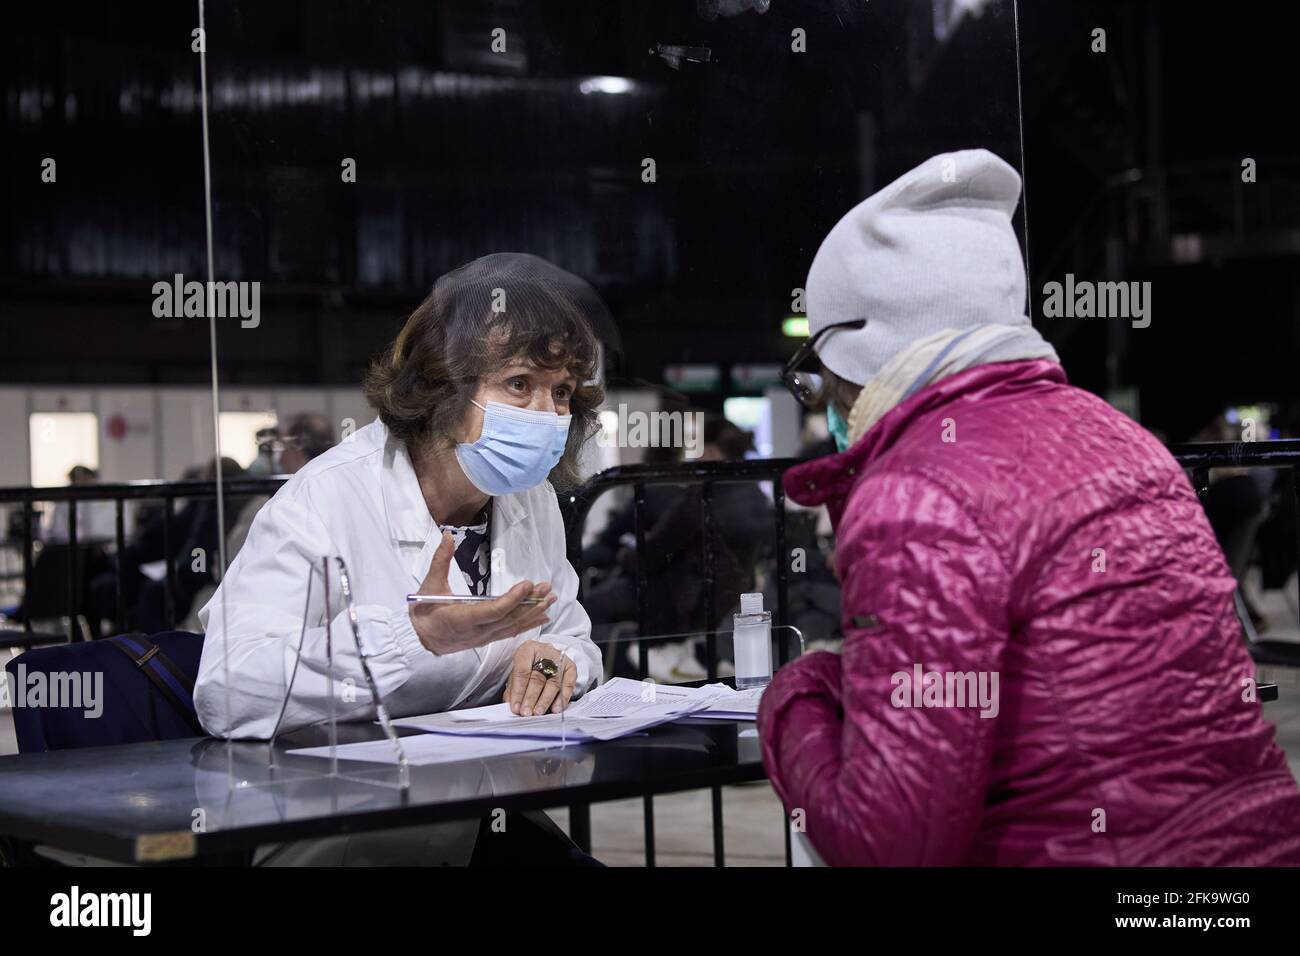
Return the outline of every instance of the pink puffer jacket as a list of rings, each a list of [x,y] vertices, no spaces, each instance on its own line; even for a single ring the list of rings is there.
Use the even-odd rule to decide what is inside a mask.
[[[843,651],[811,653],[780,670],[763,698],[759,723],[766,765],[778,794],[828,864],[1260,865],[1300,863],[1300,794],[1252,692],[1254,672],[1233,607],[1234,582],[1188,478],[1153,435],[1087,392],[1069,386],[1059,365],[1042,360],[980,366],[942,380],[894,408],[848,451],[791,468],[784,482],[791,499],[828,508],[837,530],[836,564],[843,588]]]

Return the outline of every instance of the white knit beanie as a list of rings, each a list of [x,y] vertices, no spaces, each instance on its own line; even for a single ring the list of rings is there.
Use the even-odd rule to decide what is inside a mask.
[[[1026,279],[1023,259],[1011,218],[1020,198],[1021,178],[1011,166],[985,149],[936,155],[857,205],[836,224],[821,245],[807,276],[806,297],[810,335],[828,325],[863,318],[869,320],[863,329],[830,332],[817,346],[820,361],[839,377],[862,386],[872,379],[889,359],[910,344],[944,329],[958,330],[981,325],[1031,326],[1026,313]]]

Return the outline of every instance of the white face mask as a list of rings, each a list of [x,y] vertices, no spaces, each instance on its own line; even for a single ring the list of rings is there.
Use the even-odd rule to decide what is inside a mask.
[[[484,411],[482,430],[476,442],[458,444],[456,448],[457,459],[471,483],[483,493],[493,495],[520,492],[542,484],[563,455],[572,416],[524,409],[493,401],[484,406],[475,401],[475,405]]]

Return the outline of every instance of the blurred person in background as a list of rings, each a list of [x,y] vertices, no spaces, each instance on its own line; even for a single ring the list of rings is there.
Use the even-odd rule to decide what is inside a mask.
[[[589,582],[584,588],[583,605],[592,620],[594,641],[603,646],[610,640],[635,628],[639,612],[635,559],[635,530],[634,505],[629,496],[628,500],[611,511],[605,524],[583,551],[582,565]],[[646,486],[642,515],[647,529],[655,527],[681,496],[682,488],[672,485],[654,484]],[[666,441],[644,449],[644,463],[666,465],[680,462],[683,449]],[[611,663],[613,676],[636,677],[636,672],[625,645],[605,651],[613,656]],[[656,633],[670,633],[659,626],[662,622],[656,619],[652,627]]]
[[[277,431],[269,438],[264,431],[258,433],[259,449],[265,442],[270,458],[269,469],[262,476],[297,473],[305,464],[335,445],[334,432],[328,418],[319,413],[301,413],[290,420],[282,438]],[[226,542],[226,561],[228,566],[235,558],[245,541],[258,512],[270,499],[270,495],[258,495],[246,500],[231,523]],[[189,615],[181,626],[185,631],[202,632],[202,626],[197,613],[211,597],[219,580],[218,573],[214,573],[212,581],[205,584],[191,602]]]
[[[792,571],[787,584],[788,615],[791,622],[803,635],[806,649],[839,649],[842,637],[840,630],[840,588],[833,569],[834,539],[832,524],[825,508],[808,508],[787,497],[785,515],[785,537]],[[837,449],[834,439],[814,414],[805,419],[801,445],[796,458],[801,462],[835,453]],[[777,607],[776,581],[765,592],[765,607]],[[792,558],[797,555],[803,559],[797,566]]]
[[[829,232],[806,279],[810,339],[786,368],[785,381],[802,401],[812,400],[805,359],[819,362],[837,453],[790,469],[785,484],[792,499],[828,507],[837,531],[835,564],[842,586],[843,653],[810,653],[778,671],[762,698],[759,720],[765,765],[786,808],[802,808],[812,846],[830,863],[914,865],[1260,865],[1300,863],[1300,793],[1253,692],[1255,673],[1233,608],[1234,580],[1186,474],[1154,436],[1097,397],[1069,386],[1053,351],[1026,318],[1023,262],[1011,219],[1020,195],[1020,176],[998,157],[979,149],[934,157],[855,207]]]
[[[1265,591],[1280,590],[1288,607],[1288,625],[1295,621],[1298,610],[1295,605],[1296,587],[1294,581],[1300,556],[1297,552],[1297,511],[1296,476],[1290,468],[1272,470],[1272,481],[1265,517],[1258,529],[1257,538],[1260,569],[1260,590]],[[1279,439],[1294,439],[1300,436],[1300,403],[1291,402],[1280,405],[1276,418]],[[1260,631],[1265,631],[1266,622],[1261,622]]]
[[[294,475],[308,462],[332,448],[336,443],[334,430],[328,418],[321,413],[307,412],[294,416],[284,430],[281,440],[281,447],[277,460],[278,467],[274,473]]]
[[[140,568],[146,580],[142,582],[137,603],[130,624],[131,629],[150,634],[180,626],[197,605],[197,598],[214,584],[219,570],[218,536],[221,532],[216,500],[193,499],[185,504],[176,517],[173,528],[174,540],[180,542],[171,555],[165,555],[149,569]],[[225,494],[224,525],[227,536],[233,528],[248,497]],[[227,481],[245,476],[243,467],[232,458],[222,457],[219,464],[223,479]],[[171,615],[166,612],[166,564],[169,560],[172,565],[174,586]],[[202,481],[215,481],[218,463],[214,461],[204,466],[199,476]],[[155,520],[161,524],[161,515]]]
[[[77,534],[79,543],[114,541],[116,532],[116,515],[114,502],[109,501],[77,501]],[[53,508],[49,527],[43,539],[51,543],[66,543],[69,539],[69,517],[70,503],[58,503]],[[67,473],[68,484],[75,487],[91,487],[99,484],[99,475],[96,470],[84,465],[76,465]]]
[[[1239,585],[1237,596],[1242,611],[1254,631],[1267,630],[1267,622],[1241,587],[1254,556],[1256,539],[1260,528],[1268,514],[1271,490],[1276,476],[1271,470],[1260,468],[1219,468],[1211,471],[1209,488],[1204,501],[1204,510],[1226,559],[1229,568]],[[1241,423],[1232,424],[1224,414],[1219,414],[1193,437],[1194,442],[1236,442],[1242,440]]]
[[[266,427],[258,430],[255,437],[257,448],[257,454],[246,470],[246,474],[251,477],[264,477],[280,473],[277,464],[277,451],[281,438],[279,429],[275,427]]]
[[[92,578],[88,589],[87,614],[96,623],[97,633],[106,627],[113,633],[132,631],[154,634],[172,627],[166,608],[166,579],[168,563],[172,564],[176,587],[172,609],[175,622],[183,621],[194,605],[196,596],[213,580],[216,558],[217,511],[215,501],[195,498],[186,500],[171,518],[171,550],[168,554],[164,507],[149,507],[138,512],[136,527],[122,552],[113,558],[122,575],[122,607],[118,608],[116,574],[112,569],[101,571]],[[181,480],[215,480],[217,465],[215,461],[185,469]],[[246,499],[227,497],[226,528],[231,528]],[[222,478],[232,479],[245,473],[235,459],[221,458]]]
[[[648,635],[670,635],[713,630],[737,607],[740,594],[755,587],[755,571],[763,545],[770,539],[774,518],[770,502],[754,482],[718,483],[713,488],[713,527],[708,544],[713,553],[713,602],[708,602],[704,557],[706,539],[701,486],[650,485],[645,489],[645,556],[637,555],[634,504],[631,500],[612,514],[595,541],[584,550],[584,566],[608,567],[611,573],[584,594],[584,605],[601,628],[598,639],[610,633],[608,625],[638,622],[640,611],[637,599],[638,562],[644,560],[647,588],[646,627]],[[649,652],[650,677],[669,682],[706,677],[704,641],[681,641],[654,645]],[[738,461],[754,450],[753,435],[720,416],[706,415],[700,461]],[[616,649],[614,676],[638,676],[627,645]],[[653,449],[659,461],[680,461],[680,449]]]

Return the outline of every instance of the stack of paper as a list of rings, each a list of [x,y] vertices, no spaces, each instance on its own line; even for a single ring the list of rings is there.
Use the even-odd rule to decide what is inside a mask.
[[[710,685],[703,689],[719,688],[708,707],[689,716],[696,718],[704,718],[730,720],[756,720],[760,699],[766,687],[753,688],[743,691],[736,691],[724,685]]]
[[[615,678],[574,702],[564,713],[516,717],[505,703],[428,715],[399,718],[392,723],[425,731],[423,736],[401,738],[404,749],[411,764],[430,764],[524,752],[565,743],[617,739],[681,717],[739,720],[754,720],[763,688],[738,692],[720,683],[693,688]],[[337,758],[392,763],[396,756],[390,740],[378,740],[338,746]],[[329,757],[328,746],[290,751],[299,755]]]
[[[441,734],[473,736],[511,737],[572,741],[616,739],[707,708],[714,701],[717,685],[707,688],[687,688],[616,678],[580,698],[563,713],[524,717],[512,714],[507,703],[395,720],[395,724]]]
[[[559,744],[531,739],[470,737],[433,734],[401,737],[403,751],[409,764],[415,766],[440,764],[547,749]],[[398,755],[390,739],[383,739],[338,745],[336,757],[340,760],[396,764]],[[330,758],[331,752],[327,745],[288,751],[291,755]]]

